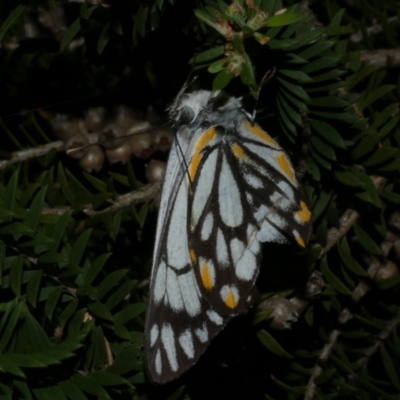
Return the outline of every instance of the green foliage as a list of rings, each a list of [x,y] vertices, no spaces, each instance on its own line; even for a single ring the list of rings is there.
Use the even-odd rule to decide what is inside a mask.
[[[372,51],[399,48],[398,1],[346,2],[348,9],[339,9],[338,1],[310,1],[310,10],[303,10],[298,2],[277,0],[176,2],[160,0],[137,2],[42,2],[27,5],[0,4],[0,91],[7,100],[1,113],[0,210],[0,399],[86,399],[291,398],[324,398],[396,399],[400,390],[399,289],[400,214],[399,173],[400,165],[399,62],[389,58],[387,64],[374,60]],[[262,298],[303,298],[305,305],[290,331],[276,331],[267,325],[273,311],[252,309],[246,317],[235,319],[215,340],[199,363],[179,380],[162,388],[153,387],[145,377],[142,352],[144,317],[154,237],[155,216],[152,196],[113,208],[128,191],[137,194],[146,189],[143,160],[133,158],[125,165],[104,164],[100,172],[84,173],[77,160],[63,154],[53,127],[54,118],[60,113],[82,117],[89,107],[103,105],[109,109],[123,102],[144,112],[150,103],[162,109],[174,98],[192,68],[199,77],[192,87],[222,89],[246,97],[253,106],[260,86],[265,83],[258,100],[257,120],[289,152],[295,165],[306,164],[303,182],[310,198],[314,230],[308,249],[301,253],[295,247],[266,245],[258,286]],[[303,293],[310,272],[320,270],[325,285],[318,298]],[[165,159],[165,155],[157,152],[153,157]],[[379,22],[379,29],[368,29]]]

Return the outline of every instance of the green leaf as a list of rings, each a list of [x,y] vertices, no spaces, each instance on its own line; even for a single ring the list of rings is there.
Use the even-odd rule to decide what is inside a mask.
[[[132,386],[128,380],[114,373],[108,372],[92,372],[89,377],[94,381],[98,383],[102,386],[110,386],[125,385]]]
[[[308,83],[313,82],[313,79],[310,77],[305,73],[299,70],[288,70],[282,69],[284,70],[279,70],[279,73],[289,77],[290,78],[296,80],[301,83]]]
[[[305,50],[296,55],[304,59],[309,59],[313,57],[317,56],[324,52],[330,48],[335,44],[335,41],[325,41],[321,42],[318,42],[312,45]]]
[[[400,152],[398,148],[385,147],[381,147],[381,148],[376,149],[373,155],[365,161],[364,160],[363,165],[368,167],[372,166],[386,162],[396,156],[398,157],[400,156]]]
[[[357,175],[349,171],[342,172],[338,171],[334,171],[334,175],[337,180],[347,186],[354,187],[362,187],[364,186],[364,182],[362,180],[358,179]]]
[[[332,149],[333,148],[315,136],[310,137],[310,142],[315,149],[322,155],[330,160],[335,161],[336,161],[336,156],[335,151]]]
[[[346,285],[338,278],[336,274],[329,269],[327,260],[326,256],[322,259],[321,264],[321,271],[326,279],[329,283],[336,291],[345,295],[351,296],[352,293],[350,289],[348,289]]]
[[[208,68],[208,72],[213,74],[222,71],[225,67],[226,62],[224,59],[220,59],[211,64]]]
[[[359,225],[355,224],[354,227],[354,231],[360,243],[364,248],[366,250],[370,253],[376,255],[382,255],[382,252],[380,248],[376,243]]]
[[[224,50],[225,52],[224,46],[220,45],[222,46],[216,46],[206,50],[200,53],[195,55],[189,62],[190,63],[195,63],[197,64],[207,62],[216,58],[220,56],[224,55]]]
[[[4,197],[4,206],[7,210],[12,212],[14,211],[16,194],[18,181],[19,171],[20,170],[16,170],[12,175],[7,185]]]
[[[380,141],[380,136],[377,134],[373,133],[369,133],[367,132],[357,143],[352,153],[353,158],[357,160],[366,154],[373,150],[374,146]],[[369,132],[374,132],[370,130]]]
[[[308,74],[314,72],[327,68],[334,68],[339,62],[339,58],[335,57],[321,57],[314,60],[301,67],[301,71],[304,73]]]
[[[44,310],[45,314],[49,320],[51,320],[55,307],[56,307],[61,295],[62,291],[62,287],[58,286],[53,289],[50,293],[45,303]]]
[[[21,293],[22,276],[23,268],[23,261],[21,257],[16,257],[13,262],[10,269],[9,279],[10,285],[11,288],[17,297],[20,297]]]
[[[63,329],[65,325],[68,320],[75,312],[79,303],[79,301],[75,299],[71,301],[70,301],[67,306],[65,306],[63,310],[60,314],[58,318],[58,322]]]
[[[376,128],[376,129],[383,125],[383,124],[389,120],[393,120],[391,118],[399,106],[399,103],[393,103],[389,105],[388,105],[385,109],[381,111],[375,119],[372,125],[372,127]]]
[[[111,253],[105,253],[100,256],[95,260],[87,271],[84,278],[84,283],[83,285],[87,286],[91,285],[94,280],[103,268],[108,259],[111,255]]]
[[[0,228],[0,234],[7,235],[12,235],[17,234],[21,235],[25,234],[29,234],[33,233],[31,229],[23,223],[19,222],[14,222]]]
[[[32,307],[36,308],[36,304],[37,298],[39,291],[40,285],[42,278],[43,272],[40,268],[40,270],[34,272],[31,278],[26,286],[26,298],[28,301],[32,306]]]
[[[303,14],[300,13],[286,12],[285,13],[277,15],[272,16],[267,19],[266,24],[267,27],[278,27],[288,25],[293,23],[303,18]]]
[[[363,277],[368,277],[367,273],[362,267],[354,258],[351,253],[347,240],[346,236],[342,239],[341,243],[337,246],[338,252],[342,260],[346,267],[357,275]]]
[[[108,321],[112,321],[113,317],[108,308],[99,302],[94,302],[87,305],[88,309],[94,316],[99,317]]]
[[[41,400],[55,400],[53,399],[62,400],[67,400],[66,396],[60,387],[56,386],[47,386],[44,388],[33,388],[32,390],[34,394],[36,399]]]
[[[111,399],[106,390],[100,385],[96,382],[91,379],[90,380],[90,376],[85,376],[77,374],[76,374],[72,376],[72,382],[79,388],[85,392],[90,394],[96,396],[101,399]]]
[[[18,5],[11,13],[3,23],[0,28],[0,43],[3,38],[4,35],[11,27],[20,17],[24,11],[25,11],[26,7],[25,5]]]
[[[143,303],[134,303],[136,304],[131,304],[129,305],[119,312],[114,316],[114,320],[116,324],[124,324],[131,319],[141,314],[145,311],[146,307],[147,306]]]
[[[303,100],[308,100],[309,98],[308,94],[307,93],[301,86],[292,84],[285,80],[279,77],[278,76],[278,81],[282,83],[282,85],[286,87],[290,93],[298,97]]]
[[[335,128],[331,125],[324,121],[314,120],[316,119],[311,119],[310,122],[311,125],[320,136],[328,142],[341,149],[345,149],[346,147],[342,138]]]
[[[108,22],[103,28],[103,29],[100,35],[97,47],[98,54],[101,54],[106,46],[110,38],[110,34],[111,22]]]
[[[347,79],[347,83],[350,90],[351,89],[355,87],[358,83],[362,81],[369,75],[375,71],[379,69],[379,66],[373,65],[367,65],[359,71],[352,76]]]
[[[293,356],[288,353],[276,340],[270,333],[264,330],[261,330],[257,332],[257,336],[261,343],[269,350],[273,353],[279,356],[287,358],[293,358]]]
[[[72,216],[72,211],[67,211],[69,212],[64,213],[57,221],[52,230],[52,232],[50,236],[54,239],[54,243],[51,247],[51,250],[56,251],[58,248],[65,233],[65,231],[70,220],[71,214]]]
[[[88,241],[90,237],[92,231],[93,230],[89,229],[82,233],[74,243],[71,249],[69,256],[69,260],[68,264],[71,266],[79,266],[82,257],[86,249]]]
[[[88,400],[88,399],[84,393],[74,384],[70,381],[69,380],[58,383],[58,384],[70,400]]]
[[[80,22],[80,18],[78,17],[71,25],[67,30],[64,35],[61,41],[60,46],[61,53],[77,34],[81,28]]]
[[[226,69],[224,69],[218,73],[213,82],[213,90],[218,90],[222,89],[228,85],[230,81],[233,77],[233,75],[231,71],[225,68]]]
[[[112,373],[120,375],[126,374],[131,371],[135,369],[135,364],[131,361],[136,359],[138,355],[138,349],[134,345],[129,347],[125,348],[117,354],[117,356],[113,364],[108,367],[106,371]]]
[[[26,377],[24,373],[15,363],[11,362],[8,358],[6,359],[5,355],[0,355],[0,371],[6,372],[14,375],[21,378],[25,379]]]
[[[108,275],[103,280],[98,286],[97,295],[97,299],[99,300],[104,296],[119,283],[120,280],[127,274],[129,270],[128,269],[124,269],[122,270],[117,270],[112,272]]]
[[[369,94],[368,93],[367,97],[358,101],[358,106],[362,109],[363,109],[369,106],[377,100],[397,87],[395,86],[397,85],[386,84],[388,85],[384,85],[380,86],[373,91]]]
[[[26,223],[27,226],[34,231],[36,230],[39,223],[40,218],[43,207],[46,194],[47,190],[47,186],[45,186],[39,191],[32,202],[31,206],[28,213],[28,217]]]
[[[123,283],[119,288],[119,289],[112,294],[110,296],[107,300],[105,304],[108,309],[111,309],[124,300],[125,297],[132,291],[135,286],[137,282],[132,280]]]

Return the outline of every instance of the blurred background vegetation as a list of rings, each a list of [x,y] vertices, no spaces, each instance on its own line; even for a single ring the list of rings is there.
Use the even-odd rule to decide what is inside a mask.
[[[240,0],[230,3],[206,0],[68,0],[0,2],[0,128],[1,132],[0,165],[0,399],[249,399],[335,399],[398,399],[400,388],[400,289],[399,98],[400,94],[399,1],[308,0]],[[258,285],[260,300],[246,315],[235,318],[213,342],[196,366],[176,381],[160,388],[149,384],[144,373],[142,348],[144,319],[160,185],[174,131],[165,126],[165,110],[192,71],[199,77],[192,89],[226,89],[230,94],[243,97],[251,112],[255,93],[265,73],[274,70],[275,74],[262,89],[257,108],[257,121],[287,150],[303,179],[313,212],[313,233],[307,250],[301,251],[294,245],[265,245]],[[146,130],[130,139],[114,140],[68,156],[65,150]]]

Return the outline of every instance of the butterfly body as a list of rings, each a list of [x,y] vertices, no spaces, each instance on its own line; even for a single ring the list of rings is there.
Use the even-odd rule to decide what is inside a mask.
[[[145,333],[145,352],[147,373],[153,382],[162,384],[174,379],[193,365],[205,350],[211,340],[233,316],[247,311],[249,298],[259,271],[262,242],[288,242],[292,238],[304,247],[309,235],[311,214],[308,209],[301,189],[289,160],[277,143],[252,121],[251,117],[243,108],[240,98],[231,97],[222,92],[199,91],[179,96],[169,109],[170,117],[178,129],[169,157],[159,211]]]

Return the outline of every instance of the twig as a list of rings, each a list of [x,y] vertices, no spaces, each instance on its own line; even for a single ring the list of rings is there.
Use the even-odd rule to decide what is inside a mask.
[[[376,336],[376,341],[372,346],[367,348],[364,352],[364,354],[361,358],[357,360],[356,364],[360,366],[366,365],[371,356],[377,352],[384,342],[391,334],[400,323],[400,310],[393,319],[389,321],[384,330],[380,332],[380,334]]]
[[[153,198],[154,196],[159,190],[163,182],[156,182],[151,184],[145,185],[142,189],[135,191],[119,196],[114,200],[112,205],[101,210],[94,210],[91,204],[86,205],[82,211],[88,216],[92,217],[112,212],[114,212],[127,207],[132,203],[144,202]],[[63,207],[49,208],[45,208],[42,210],[42,214],[49,215],[62,215],[73,208],[69,206],[65,206]]]
[[[329,357],[336,343],[338,338],[340,335],[340,331],[336,330],[333,330],[330,335],[328,341],[323,348],[318,358],[318,361],[314,368],[306,388],[304,400],[309,400],[313,399],[316,386],[315,381],[317,377],[321,374],[322,368],[320,364],[325,362]]]
[[[368,65],[374,65],[380,67],[394,67],[400,65],[400,49],[379,49],[381,50],[369,51],[365,50],[361,51],[360,58],[361,61]]]
[[[319,259],[323,258],[326,253],[339,242],[342,237],[348,232],[360,216],[358,212],[352,209],[347,209],[342,215],[339,220],[339,229],[335,228],[331,228],[328,232],[327,236],[328,242],[326,246],[322,249],[319,255]],[[371,176],[371,181],[372,180],[375,187],[378,191],[382,190],[388,179],[378,176]]]
[[[42,156],[46,154],[53,149],[59,151],[63,150],[64,143],[62,141],[58,141],[50,143],[43,145],[37,147],[19,151],[12,153],[12,158],[8,160],[0,160],[0,170],[4,169],[13,164],[24,161],[28,159]]]
[[[381,24],[378,23],[371,26],[366,29],[366,33],[368,36],[371,35],[380,33],[383,29]],[[350,40],[355,43],[357,43],[363,40],[364,36],[362,31],[360,30],[350,36]],[[397,16],[393,16],[393,17],[388,18],[387,23],[389,24],[395,22],[397,22]]]

